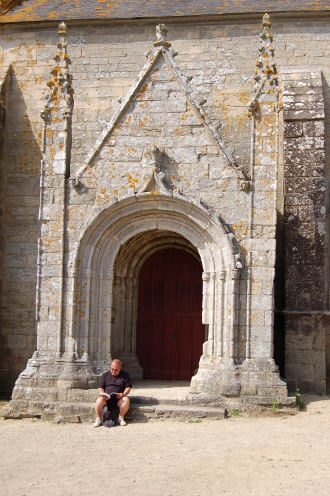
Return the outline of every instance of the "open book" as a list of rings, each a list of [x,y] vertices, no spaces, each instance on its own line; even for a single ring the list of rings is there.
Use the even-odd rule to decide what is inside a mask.
[[[109,400],[110,398],[117,397],[117,393],[116,392],[112,392],[109,394],[105,392],[99,392],[99,396],[102,396],[108,399]]]

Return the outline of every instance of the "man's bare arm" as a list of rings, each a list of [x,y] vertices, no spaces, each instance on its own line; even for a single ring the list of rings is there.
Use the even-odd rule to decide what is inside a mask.
[[[124,397],[128,396],[129,393],[131,389],[130,387],[126,387],[123,393],[119,393],[117,394],[117,398],[120,399]]]

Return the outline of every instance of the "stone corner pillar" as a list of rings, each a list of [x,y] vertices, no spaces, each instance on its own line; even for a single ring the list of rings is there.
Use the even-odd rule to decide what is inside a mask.
[[[236,300],[232,298],[232,305],[228,308],[228,295],[235,295],[237,284],[233,284],[238,274],[233,274],[234,270],[229,270],[229,279],[232,279],[232,287],[226,282],[227,301],[221,312],[232,311],[231,319],[227,319],[222,334],[224,353],[203,354],[197,375],[192,378],[191,389],[194,393],[209,392],[209,395],[240,396],[243,401],[255,403],[271,403],[275,398],[285,402],[287,397],[287,390],[285,382],[281,380],[273,358],[273,323],[274,301],[273,289],[275,272],[277,187],[277,179],[279,146],[278,142],[280,101],[277,69],[273,58],[274,52],[270,18],[266,13],[263,18],[254,81],[254,89],[248,112],[251,119],[251,153],[249,194],[250,198],[250,229],[246,242],[247,250],[245,259],[247,278],[246,293],[240,295],[241,300],[246,301],[245,332],[246,351],[244,357],[239,359],[237,352],[235,328],[238,319],[242,317],[243,310],[238,311]],[[234,330],[230,334],[230,325]]]
[[[95,386],[95,379],[88,360],[84,356],[78,363],[76,359],[74,345],[64,324],[64,304],[66,252],[66,208],[67,204],[66,189],[66,182],[70,175],[71,131],[71,122],[74,103],[73,98],[72,77],[69,72],[70,62],[67,51],[67,27],[62,22],[58,27],[57,51],[47,84],[48,88],[45,105],[41,112],[43,124],[42,158],[41,162],[39,219],[41,226],[38,250],[36,301],[37,349],[16,382],[11,401],[8,408],[14,412],[26,413],[40,411],[52,402],[67,400],[70,388],[89,387]]]

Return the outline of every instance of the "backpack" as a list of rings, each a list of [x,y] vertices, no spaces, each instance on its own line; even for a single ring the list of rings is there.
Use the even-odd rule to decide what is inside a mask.
[[[102,416],[101,421],[102,419],[102,425],[106,427],[112,427],[116,425],[118,425],[118,420],[119,410],[116,404],[114,405],[109,405],[109,401],[106,406],[105,405],[102,411]]]

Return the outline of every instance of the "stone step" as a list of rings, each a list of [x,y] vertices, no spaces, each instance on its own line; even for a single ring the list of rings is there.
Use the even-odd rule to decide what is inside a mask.
[[[199,406],[164,404],[158,405],[142,404],[132,403],[126,418],[130,421],[137,421],[142,422],[155,421],[165,419],[170,419],[191,420],[204,418],[223,419],[227,416],[227,411],[223,408]],[[92,422],[95,417],[94,403],[72,402],[48,404],[46,408],[40,408],[39,403],[31,404],[25,413],[18,416],[13,412],[9,408],[4,416],[6,418],[16,418],[37,417],[43,420],[53,421],[61,423],[85,423]]]
[[[172,418],[173,419],[186,419],[184,420],[206,418],[223,419],[228,415],[224,408],[165,404],[158,405],[142,404],[137,404],[131,403],[131,407],[127,415],[128,421],[138,421],[146,422]],[[51,420],[51,417],[60,422],[91,422],[95,417],[94,405],[89,403],[65,403],[56,408],[58,412],[55,416],[49,411],[42,414],[43,419]]]
[[[134,388],[131,392],[129,396],[131,403],[141,403],[160,404],[164,403],[171,404],[186,404],[190,402],[190,394],[187,392],[173,394],[173,389],[169,392],[165,390],[153,391],[143,390]],[[77,389],[70,389],[67,393],[67,401],[74,402],[94,402],[98,396],[98,389],[92,389],[87,390]]]
[[[227,417],[227,411],[223,408],[198,406],[176,405],[171,404],[169,405],[165,404],[157,405],[137,405],[133,404],[132,407],[128,413],[128,419],[132,418],[134,420],[159,420],[168,418],[190,420],[206,418],[223,419]]]
[[[221,407],[229,409],[236,406],[242,407],[256,405],[271,406],[273,401],[269,396],[248,396],[240,398],[230,398],[216,397],[212,398],[201,394],[196,394],[189,392],[189,388],[186,388],[182,391],[173,389],[169,390],[156,389],[152,390],[141,388],[134,388],[129,395],[130,401],[132,406],[136,404],[147,405],[163,405],[200,406],[221,408]],[[78,389],[72,389],[67,392],[67,401],[72,402],[90,403],[94,403],[98,395],[98,389],[92,389],[86,390]],[[280,398],[278,402],[280,407],[290,407],[295,406],[296,401],[294,396],[287,396],[289,397]]]
[[[203,395],[194,394],[190,393],[188,388],[182,392],[180,391],[177,392],[173,389],[169,391],[159,390],[138,389],[134,388],[131,392],[129,396],[131,404],[141,404],[160,405],[164,404],[173,405],[186,405],[203,404],[203,406],[222,407],[224,406],[223,399],[219,398],[209,399],[211,398],[204,398]],[[86,390],[78,389],[71,389],[67,391],[66,400],[71,402],[94,403],[98,396],[98,389],[92,389]]]

